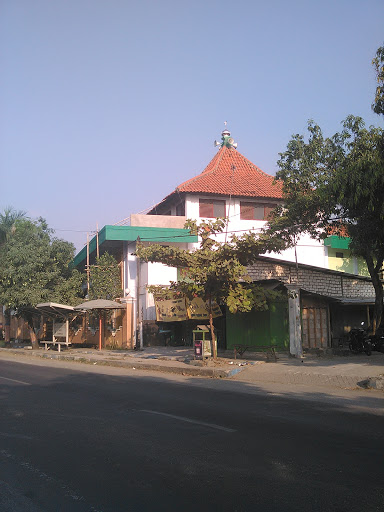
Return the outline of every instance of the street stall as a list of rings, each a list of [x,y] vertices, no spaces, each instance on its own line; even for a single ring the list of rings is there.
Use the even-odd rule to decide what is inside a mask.
[[[126,309],[126,305],[114,301],[103,299],[96,299],[94,300],[90,300],[79,305],[74,307],[75,311],[89,312],[90,311],[98,311],[99,317],[99,344],[98,349],[101,350],[103,346],[103,328],[104,312],[108,310],[121,309]]]
[[[36,308],[45,315],[51,318],[53,323],[52,336],[52,340],[42,340],[45,346],[45,350],[50,349],[49,345],[56,347],[60,353],[62,345],[68,347],[71,343],[69,339],[69,320],[72,315],[73,317],[74,309],[72,306],[65,305],[52,302],[47,303],[43,303],[37,304]]]

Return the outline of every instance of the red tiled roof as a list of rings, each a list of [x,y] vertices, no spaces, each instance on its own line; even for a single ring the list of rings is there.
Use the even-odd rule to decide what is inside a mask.
[[[329,226],[328,227],[326,231],[327,231],[327,235],[330,236],[335,235],[341,237],[349,237],[348,228],[348,227],[340,222],[335,222]]]
[[[279,182],[274,183],[274,177],[265,173],[235,149],[224,145],[218,152],[200,175],[186,181],[176,188],[175,192],[198,193],[258,198],[275,198],[282,199],[282,184]]]

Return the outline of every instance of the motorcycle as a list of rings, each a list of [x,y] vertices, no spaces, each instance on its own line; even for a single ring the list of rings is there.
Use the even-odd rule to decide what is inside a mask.
[[[352,353],[356,354],[360,353],[365,352],[368,356],[372,354],[372,343],[370,338],[366,332],[363,328],[355,328],[350,331],[349,336],[349,348]]]
[[[375,335],[373,335],[369,336],[372,346],[372,350],[374,350],[379,352],[384,353],[384,336],[382,332],[381,331],[377,331]]]

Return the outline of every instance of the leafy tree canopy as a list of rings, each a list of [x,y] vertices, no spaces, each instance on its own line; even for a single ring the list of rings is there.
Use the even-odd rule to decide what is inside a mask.
[[[222,232],[225,228],[226,223],[222,218],[214,221],[203,222],[198,226],[195,221],[188,220],[185,227],[200,237],[200,247],[191,252],[174,246],[149,245],[137,244],[137,254],[143,261],[160,262],[169,266],[183,268],[185,273],[183,280],[171,283],[171,290],[181,293],[191,299],[199,297],[206,301],[211,305],[213,300],[217,302],[226,304],[231,312],[246,312],[252,309],[268,309],[268,300],[278,295],[252,283],[245,266],[253,263],[258,255],[281,247],[281,242],[277,239],[272,240],[267,236],[257,236],[253,233],[249,233],[241,237],[232,236],[228,243],[219,243],[214,236]],[[210,316],[211,335],[214,341],[214,335],[211,309]]]
[[[121,287],[121,277],[119,267],[115,258],[107,252],[103,254],[103,255],[96,259],[96,263],[90,267],[90,284],[89,299],[104,299],[113,300],[121,296],[122,292]]]
[[[378,47],[378,49],[372,63],[374,67],[376,74],[377,84],[374,102],[372,106],[373,111],[378,114],[384,114],[384,46]]]
[[[311,120],[308,125],[308,139],[301,135],[293,136],[285,152],[280,154],[279,169],[276,178],[283,181],[284,206],[277,208],[265,234],[283,241],[286,246],[294,246],[301,233],[308,233],[314,238],[323,239],[331,232],[345,234],[345,229],[351,240],[350,247],[354,254],[365,258],[376,293],[375,320],[379,326],[382,313],[383,291],[379,273],[383,265],[384,251],[384,134],[382,129],[372,127],[366,128],[362,119],[358,117],[350,116],[343,122],[343,130],[330,137],[324,137],[320,127]]]
[[[0,246],[7,241],[10,235],[14,232],[15,228],[15,223],[18,219],[25,218],[26,213],[22,211],[17,211],[10,207],[6,207],[3,212],[0,213]]]
[[[33,309],[38,303],[50,301],[73,305],[81,302],[81,289],[82,275],[76,270],[71,268],[70,263],[73,258],[75,250],[73,244],[53,237],[53,233],[44,219],[32,220],[21,218],[15,221],[13,234],[0,248],[0,303],[11,309],[15,310],[26,319],[31,328],[31,334],[33,338]],[[36,338],[31,341],[36,344]]]

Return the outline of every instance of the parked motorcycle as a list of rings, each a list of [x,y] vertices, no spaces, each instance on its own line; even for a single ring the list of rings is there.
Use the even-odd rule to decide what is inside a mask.
[[[384,353],[384,336],[382,332],[377,331],[375,335],[373,335],[369,336],[372,346],[372,350],[378,351],[379,352]]]
[[[356,354],[364,352],[368,355],[371,355],[372,351],[372,343],[366,331],[362,328],[357,328],[351,330],[349,334],[349,348],[351,352]]]

